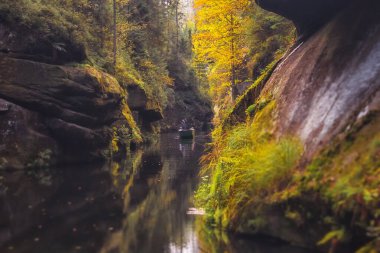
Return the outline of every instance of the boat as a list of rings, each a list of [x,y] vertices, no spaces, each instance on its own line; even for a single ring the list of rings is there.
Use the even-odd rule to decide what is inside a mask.
[[[195,136],[195,129],[193,128],[187,129],[183,129],[181,127],[178,131],[180,139],[193,139]]]

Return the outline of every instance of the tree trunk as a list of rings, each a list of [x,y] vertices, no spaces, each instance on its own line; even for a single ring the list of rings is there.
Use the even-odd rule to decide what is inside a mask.
[[[231,63],[231,93],[232,101],[236,101],[235,100],[238,95],[238,90],[236,86],[236,73],[235,54],[236,53],[235,51],[234,24],[234,18],[232,14],[231,16],[231,58],[232,56]]]
[[[117,45],[117,15],[116,0],[113,0],[113,62],[114,72],[116,68],[116,63]]]
[[[179,15],[178,11],[179,5],[179,0],[176,0],[175,5],[175,10],[176,26],[176,54],[178,58],[179,50]]]

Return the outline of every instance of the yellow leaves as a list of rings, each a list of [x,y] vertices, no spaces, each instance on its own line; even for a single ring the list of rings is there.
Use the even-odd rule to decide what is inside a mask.
[[[112,76],[103,72],[98,70],[97,68],[86,65],[84,68],[86,70],[87,74],[96,79],[101,85],[101,87],[104,91],[111,92],[119,94],[123,94],[124,91],[121,88],[117,80]]]
[[[337,240],[337,241],[341,241],[344,238],[345,234],[345,230],[343,229],[338,229],[340,230],[335,230],[331,231],[324,236],[318,243],[318,245],[323,245],[329,242]]]
[[[193,41],[195,56],[197,61],[209,64],[210,69],[208,77],[209,82],[214,95],[214,99],[219,100],[229,94],[228,88],[231,84],[231,79],[237,66],[241,64],[248,52],[247,31],[246,23],[248,24],[249,1],[245,0],[227,0],[223,1],[213,0],[196,0],[194,4],[196,11],[195,21],[196,23],[196,32],[193,37]],[[215,88],[222,86],[222,88]]]
[[[123,5],[125,5],[129,3],[129,0],[116,0],[116,3],[122,6]]]
[[[138,126],[133,117],[129,107],[128,106],[124,100],[123,105],[122,113],[131,128],[132,132],[132,140],[137,143],[142,143],[143,139],[142,140],[142,135]]]

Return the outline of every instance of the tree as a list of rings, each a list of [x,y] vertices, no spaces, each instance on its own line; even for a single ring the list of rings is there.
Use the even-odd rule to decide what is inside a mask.
[[[116,0],[113,0],[113,65],[115,69],[116,63],[117,45],[117,15]]]
[[[223,1],[213,0],[195,0],[196,16],[196,33],[193,38],[193,42],[195,49],[195,53],[198,61],[206,62],[210,65],[209,78],[212,94],[216,101],[222,100],[232,93],[233,99],[236,95],[236,85],[238,80],[237,69],[242,62],[249,51],[246,42],[246,28],[244,25],[249,17],[247,14],[251,3],[247,0],[227,0]]]

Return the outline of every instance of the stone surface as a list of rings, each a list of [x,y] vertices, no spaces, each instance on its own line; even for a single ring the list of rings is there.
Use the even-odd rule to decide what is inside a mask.
[[[52,152],[52,162],[67,163],[88,162],[102,158],[104,150],[108,148],[112,135],[112,124],[123,117],[121,111],[124,92],[114,78],[91,67],[70,67],[46,64],[27,60],[10,58],[5,55],[0,56],[0,133],[1,143],[0,156],[4,161],[3,167],[23,168],[37,159],[42,154],[47,151]]]
[[[276,110],[273,116],[274,127],[273,132],[277,138],[292,136],[299,138],[305,148],[300,168],[305,168],[310,161],[319,155],[321,151],[326,150],[343,141],[352,129],[359,127],[364,131],[351,136],[353,142],[359,139],[368,140],[368,145],[372,145],[369,137],[362,134],[369,129],[374,132],[380,132],[380,125],[376,125],[380,118],[380,2],[375,0],[357,0],[350,4],[313,35],[304,42],[293,47],[281,60],[270,77],[260,88],[247,93],[245,105],[249,105],[261,99],[268,99],[276,101]],[[264,217],[267,223],[255,232],[280,238],[289,242],[306,246],[314,245],[332,228],[327,228],[312,235],[302,232],[297,234],[297,229],[310,232],[309,228],[321,227],[320,220],[309,219],[305,224],[298,225],[289,223],[284,211],[270,205],[256,217]],[[305,210],[315,211],[321,208],[318,215],[330,209],[329,205],[320,200],[314,200],[318,207],[311,205],[306,198],[299,200],[293,207],[306,206]],[[230,119],[233,123],[242,122],[242,108],[238,107],[234,113],[237,119]],[[297,1],[276,1],[271,1],[291,4]],[[292,207],[291,203],[286,202],[287,207]],[[348,161],[355,158],[347,157]]]
[[[333,138],[342,132],[354,122],[360,113],[364,111],[368,104],[375,99],[375,95],[380,89],[380,14],[380,2],[373,0],[357,1],[343,12],[307,41],[296,48],[282,60],[267,83],[262,94],[267,97],[272,96],[277,102],[278,113],[275,123],[278,135],[294,135],[299,136],[305,147],[305,156],[310,159],[315,153],[330,143]]]
[[[338,11],[342,9],[349,4],[352,0],[317,0],[319,1],[311,0],[256,0],[256,3],[263,8],[269,11],[274,12],[283,16],[293,21],[297,29],[299,36],[304,37],[308,36],[314,32],[332,18]]]
[[[212,119],[213,115],[211,108],[210,102],[207,101],[201,98],[196,91],[190,87],[186,89],[176,91],[172,98],[174,101],[171,105],[166,108],[164,112],[164,119],[161,124],[163,131],[174,131],[178,130],[181,121],[186,119],[189,124],[198,130],[206,130],[208,126]]]
[[[140,86],[136,85],[131,85],[127,87],[128,93],[128,99],[127,101],[129,106],[131,110],[137,111],[141,110],[139,111],[145,110],[146,106],[147,106],[148,100],[147,96],[145,92]]]
[[[52,138],[48,136],[49,132],[47,127],[43,125],[42,118],[40,114],[29,110],[5,100],[0,99],[0,107],[9,109],[6,111],[0,111],[0,167],[5,168],[11,167],[13,168],[22,169],[37,158],[40,152],[44,152],[48,149],[57,152],[58,147],[56,141]]]
[[[163,119],[163,113],[161,108],[157,105],[153,103],[152,99],[149,99],[144,89],[143,89],[137,85],[131,85],[127,87],[128,95],[127,103],[131,110],[134,112],[135,118],[139,125],[144,131],[151,132],[152,130],[152,123],[156,122]]]

